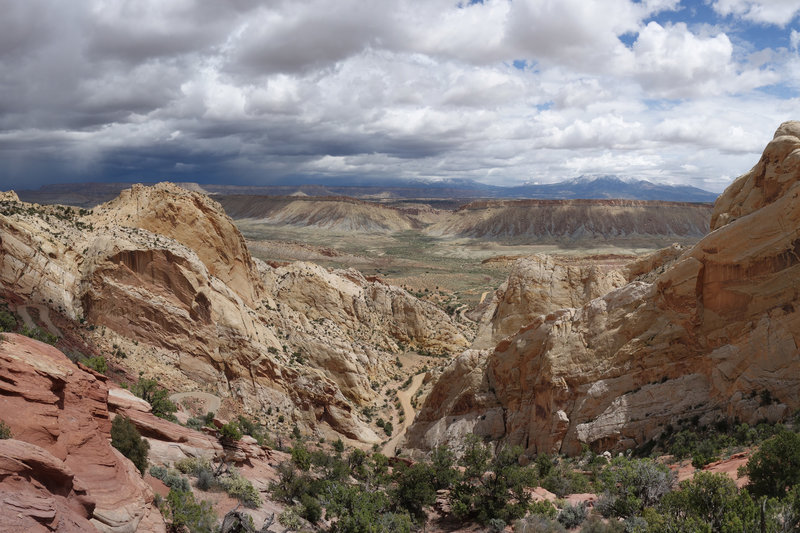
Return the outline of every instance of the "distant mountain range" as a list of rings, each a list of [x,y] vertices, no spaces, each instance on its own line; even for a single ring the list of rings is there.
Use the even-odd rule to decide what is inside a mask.
[[[694,187],[657,184],[643,180],[628,180],[613,176],[581,177],[550,184],[527,184],[509,187],[489,185],[466,179],[451,179],[435,181],[393,179],[385,181],[362,178],[351,180],[335,179],[314,183],[301,179],[292,184],[283,183],[261,186],[219,185],[213,184],[177,183],[183,187],[215,195],[269,195],[346,196],[368,200],[409,199],[462,199],[467,200],[480,198],[497,199],[621,199],[707,203],[715,201],[717,194]],[[73,183],[67,184],[46,185],[34,190],[17,190],[19,197],[24,201],[40,203],[58,203],[88,207],[113,199],[121,190],[130,187],[132,183]]]

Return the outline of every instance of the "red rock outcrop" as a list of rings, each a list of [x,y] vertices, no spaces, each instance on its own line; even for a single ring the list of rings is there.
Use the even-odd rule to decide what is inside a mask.
[[[134,466],[110,445],[110,423],[106,400],[108,394],[105,382],[99,375],[82,370],[55,348],[23,336],[5,333],[0,349],[0,412],[4,421],[10,426],[15,441],[3,444],[0,471],[5,492],[24,486],[30,507],[29,511],[16,510],[22,501],[0,497],[1,515],[16,512],[47,526],[49,520],[63,520],[66,528],[73,524],[85,531],[86,519],[98,530],[110,532],[164,531],[163,521],[152,504],[153,495]],[[65,505],[72,513],[60,512]]]
[[[534,451],[577,453],[584,442],[596,449],[622,449],[639,445],[662,434],[668,425],[678,429],[696,417],[701,425],[734,417],[751,423],[763,418],[777,420],[800,407],[800,282],[800,157],[800,122],[783,124],[764,152],[761,162],[749,173],[735,181],[716,206],[714,230],[683,255],[652,283],[635,281],[577,308],[560,310],[533,320],[515,336],[500,342],[486,361],[483,375],[469,391],[440,379],[423,409],[410,433],[413,445],[427,447],[446,439],[449,427],[478,419],[485,414],[484,405],[496,405],[503,428],[502,439]],[[775,401],[763,406],[759,396],[766,390]],[[469,398],[493,397],[493,401],[482,400],[472,409]],[[452,398],[462,398],[463,410],[452,407]]]
[[[47,532],[52,531],[81,533],[96,529],[89,521],[95,508],[95,501],[87,495],[87,490],[75,479],[75,475],[64,462],[38,446],[15,439],[0,440],[0,531],[16,531]]]

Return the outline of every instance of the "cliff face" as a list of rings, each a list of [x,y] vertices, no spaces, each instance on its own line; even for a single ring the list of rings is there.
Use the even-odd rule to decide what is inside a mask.
[[[686,237],[699,238],[708,232],[711,205],[670,202],[650,202],[627,200],[507,200],[503,201],[476,201],[460,208],[450,216],[426,229],[429,234],[436,236],[452,236],[517,240],[534,238],[538,240],[550,239],[562,242],[585,238],[614,240],[646,237]]]
[[[502,339],[513,334],[536,317],[563,308],[581,306],[585,303],[625,284],[627,280],[620,270],[601,266],[588,262],[581,264],[571,264],[548,255],[538,255],[518,260],[514,265],[507,280],[494,295],[491,315],[487,312],[472,347],[486,349],[494,346]]]
[[[526,447],[529,451],[577,453],[584,442],[597,449],[621,449],[641,444],[660,435],[670,425],[677,429],[696,416],[702,425],[725,418],[754,422],[762,418],[775,420],[800,407],[800,359],[798,349],[800,326],[800,260],[797,229],[800,219],[800,122],[783,124],[754,170],[738,179],[716,204],[713,231],[652,281],[634,281],[578,308],[568,308],[535,318],[512,337],[501,341],[487,357],[471,366],[481,377],[473,377],[468,391],[441,379],[425,405],[410,433],[411,444],[424,448],[470,430]],[[775,403],[761,405],[760,391],[769,391]]]
[[[260,281],[256,266],[246,246],[244,239],[219,204],[204,195],[189,191],[169,183],[162,183],[152,187],[137,185],[123,191],[118,197],[94,210],[91,219],[94,224],[144,229],[155,235],[167,236],[194,251],[210,273],[239,295],[247,305],[252,306],[259,298]]]
[[[302,263],[276,270],[251,258],[241,235],[218,204],[201,195],[165,183],[152,187],[137,186],[90,213],[67,208],[20,203],[10,196],[0,200],[0,282],[3,290],[27,302],[48,304],[73,318],[84,318],[91,324],[107,328],[126,339],[142,343],[140,366],[148,376],[175,374],[233,400],[255,415],[274,406],[296,413],[295,422],[310,429],[324,423],[346,436],[368,443],[379,439],[355,413],[356,407],[375,398],[369,379],[384,372],[400,342],[438,352],[462,350],[468,343],[446,314],[402,291],[346,271],[334,273]],[[148,355],[147,346],[159,349],[161,356]]]

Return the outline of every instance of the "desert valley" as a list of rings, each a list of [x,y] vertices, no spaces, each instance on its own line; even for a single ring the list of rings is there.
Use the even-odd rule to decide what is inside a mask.
[[[0,433],[0,531],[487,531],[757,531],[795,531],[800,523],[799,476],[800,336],[800,122],[783,123],[753,168],[733,182],[714,203],[600,199],[359,198],[284,190],[280,194],[206,187],[192,183],[120,186],[118,191],[7,191],[0,193]]]

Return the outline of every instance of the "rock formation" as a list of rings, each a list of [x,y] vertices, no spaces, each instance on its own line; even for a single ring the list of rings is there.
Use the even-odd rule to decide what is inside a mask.
[[[654,238],[701,237],[708,231],[711,206],[706,204],[625,200],[482,200],[472,202],[460,208],[450,216],[426,229],[430,235],[501,239],[517,242],[533,239],[537,242],[550,241],[554,242],[577,241],[582,239],[603,240],[629,240],[646,236],[650,241]]]
[[[204,195],[189,191],[168,183],[163,183],[153,187],[137,185],[125,190],[115,199],[95,209],[91,219],[96,225],[113,225],[146,230],[155,235],[162,235],[177,241],[196,253],[211,275],[217,278],[241,297],[246,304],[252,307],[259,297],[260,280],[256,266],[245,244],[244,239],[230,219],[216,202]]]
[[[619,270],[601,266],[595,262],[570,263],[548,255],[541,254],[517,260],[512,269],[507,280],[494,294],[492,304],[488,306],[473,348],[491,348],[506,336],[513,334],[536,317],[563,308],[581,306],[585,303],[625,284],[627,280]]]
[[[138,350],[145,353],[147,346],[161,350],[139,366],[149,376],[179,375],[232,401],[255,416],[274,406],[292,414],[292,421],[311,429],[324,423],[343,435],[366,442],[378,441],[377,436],[355,415],[355,408],[376,397],[369,379],[384,372],[401,342],[435,352],[458,352],[469,344],[444,312],[378,280],[367,280],[354,271],[331,272],[302,263],[277,269],[252,259],[239,232],[216,201],[167,183],[151,187],[135,186],[109,203],[88,212],[61,206],[43,206],[21,203],[11,193],[0,200],[0,287],[20,301],[49,305],[69,317],[107,328],[122,338],[142,343]]]
[[[0,530],[9,531],[30,527],[35,531],[88,531],[92,526],[104,532],[165,531],[163,520],[153,505],[153,494],[134,466],[110,445],[110,421],[106,400],[108,393],[104,378],[78,368],[56,348],[19,335],[6,333],[0,345],[0,411],[2,418],[11,428],[13,440],[0,441]]]
[[[469,359],[469,385],[441,378],[408,434],[412,445],[425,448],[472,431],[524,447],[531,452],[578,453],[583,442],[597,449],[622,449],[640,445],[670,430],[687,426],[693,418],[702,425],[723,419],[755,422],[763,418],[777,420],[800,407],[800,360],[797,341],[800,330],[800,256],[798,232],[800,217],[800,122],[782,124],[755,169],[736,180],[715,205],[711,232],[652,281],[634,281],[578,308],[565,308],[534,319],[513,336],[501,341],[487,357],[461,356],[453,365],[452,374]]]
[[[258,219],[269,224],[324,228],[330,230],[345,232],[390,232],[417,229],[421,226],[413,217],[397,209],[370,202],[344,197],[313,197],[291,196],[281,197],[259,196],[224,196],[219,199],[227,212],[236,219],[249,218]]]

